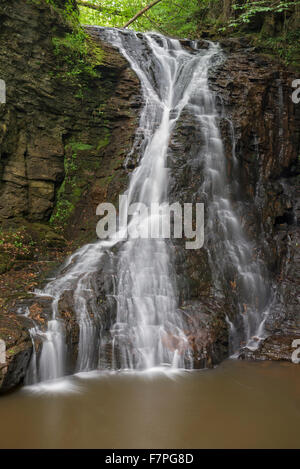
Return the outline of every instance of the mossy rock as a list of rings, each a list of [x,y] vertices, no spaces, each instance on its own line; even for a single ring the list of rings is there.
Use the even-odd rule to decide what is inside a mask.
[[[39,242],[49,247],[62,248],[66,246],[66,241],[63,236],[56,232],[53,228],[46,224],[38,223],[34,223],[30,225],[30,229],[33,233],[33,237],[38,238]]]

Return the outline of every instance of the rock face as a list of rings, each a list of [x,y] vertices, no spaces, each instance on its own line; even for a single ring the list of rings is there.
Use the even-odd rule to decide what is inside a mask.
[[[300,147],[299,131],[300,117],[300,106],[293,103],[291,97],[293,90],[291,83],[297,76],[265,57],[257,55],[245,40],[227,40],[222,43],[226,59],[214,72],[211,77],[211,85],[221,98],[225,116],[231,119],[235,134],[236,154],[240,162],[240,179],[243,190],[242,195],[244,225],[250,238],[255,239],[260,258],[266,263],[273,286],[274,298],[265,325],[268,337],[255,352],[245,349],[241,353],[240,358],[283,360],[291,360],[293,349],[291,343],[300,336],[300,302],[299,225],[299,162],[298,158]],[[227,150],[227,157],[230,162],[230,130],[225,118],[221,123],[222,132]]]
[[[45,2],[27,2],[18,0],[1,7],[1,50],[0,54],[1,78],[5,80],[7,88],[7,104],[0,105],[1,125],[0,134],[1,156],[0,217],[3,226],[10,218],[21,217],[31,221],[48,221],[51,215],[59,222],[71,218],[76,221],[76,230],[84,229],[83,204],[88,205],[91,214],[100,200],[117,171],[122,169],[122,160],[131,141],[135,124],[135,109],[138,105],[137,98],[139,86],[136,78],[124,59],[115,51],[106,46],[94,43],[93,35],[90,29],[90,42],[101,56],[90,76],[84,69],[79,75],[79,79],[72,78],[73,71],[64,70],[60,53],[55,51],[55,40],[63,40],[70,32],[70,26],[61,18],[60,13]],[[119,175],[110,192],[115,192],[123,176]],[[86,199],[87,191],[92,195],[89,201],[95,199],[91,207]]]
[[[0,392],[6,391],[14,387],[24,379],[32,352],[32,341],[29,333],[29,329],[32,325],[31,321],[21,316],[17,317],[15,314],[5,315],[0,314],[0,338],[1,342],[0,346],[2,353],[0,353]]]

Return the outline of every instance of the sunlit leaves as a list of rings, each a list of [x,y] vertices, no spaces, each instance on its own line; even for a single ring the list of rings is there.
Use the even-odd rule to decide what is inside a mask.
[[[193,35],[196,28],[196,21],[195,16],[197,11],[199,11],[199,2],[196,0],[163,0],[133,23],[130,27],[135,30],[144,31],[154,30],[173,35]],[[94,11],[88,8],[80,7],[81,14],[80,19],[83,24],[91,24],[105,26],[121,27],[141,9],[151,2],[151,0],[116,0],[112,1],[106,0],[92,0],[93,3],[102,7],[118,11],[119,15],[109,14],[109,11]],[[202,2],[207,4],[206,0]]]
[[[250,23],[257,15],[280,14],[284,12],[292,11],[298,5],[300,5],[300,0],[289,1],[285,0],[232,0],[231,7],[231,18],[226,22],[222,16],[222,12],[223,4],[222,0],[163,0],[131,24],[130,28],[141,31],[155,30],[170,35],[183,37],[185,36],[192,37],[196,36],[202,16],[206,21],[210,20],[207,16],[212,16],[211,23],[218,23],[219,31],[226,31],[227,27],[233,28]],[[89,2],[99,6],[104,9],[101,11],[97,11],[84,7],[80,6],[80,19],[83,24],[91,24],[105,26],[121,27],[141,9],[151,2],[151,0],[89,0]],[[213,14],[215,8],[216,11],[220,11],[220,19]]]
[[[259,0],[257,1],[247,1],[242,4],[234,2],[232,6],[233,10],[237,11],[239,15],[233,20],[229,24],[230,27],[236,27],[244,23],[250,23],[253,17],[259,14],[276,13],[282,13],[295,8],[295,6],[300,5],[300,0],[289,1],[273,0]]]

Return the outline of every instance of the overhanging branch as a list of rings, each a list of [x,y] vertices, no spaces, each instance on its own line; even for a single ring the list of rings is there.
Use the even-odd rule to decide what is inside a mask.
[[[80,6],[86,7],[100,12],[103,12],[115,15],[120,15],[121,17],[121,12],[118,10],[111,10],[110,8],[101,6],[102,5],[97,5],[90,2],[87,2],[83,0],[77,0],[77,4]]]
[[[155,1],[145,7],[141,10],[125,24],[123,27],[126,28],[137,19],[147,11],[151,8],[163,0],[155,0]]]

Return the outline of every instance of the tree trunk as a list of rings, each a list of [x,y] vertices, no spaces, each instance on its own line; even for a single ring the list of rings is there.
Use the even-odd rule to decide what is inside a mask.
[[[230,18],[231,14],[231,12],[232,0],[224,0],[223,3],[223,16],[226,21]]]

